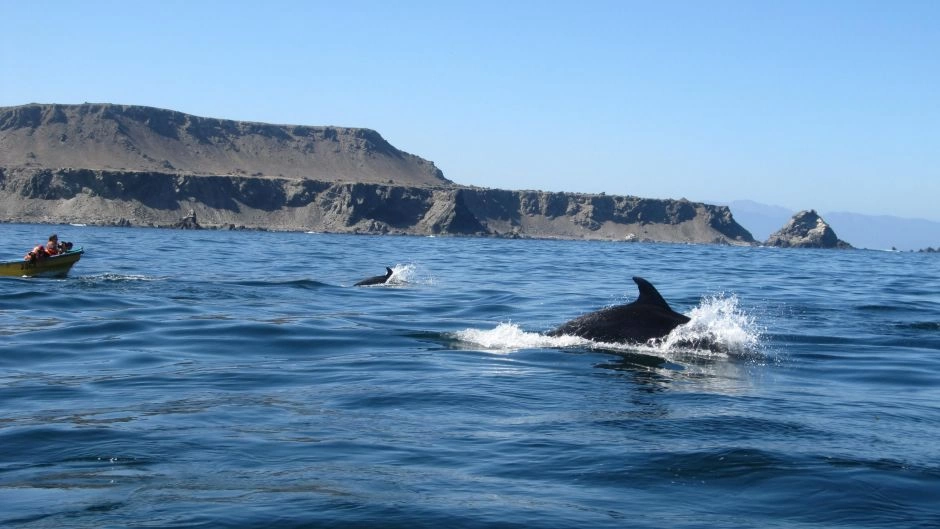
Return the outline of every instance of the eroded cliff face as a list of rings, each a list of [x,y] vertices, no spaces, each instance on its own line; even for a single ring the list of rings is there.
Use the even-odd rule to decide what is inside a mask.
[[[0,169],[0,221],[102,224],[146,226],[173,226],[193,211],[202,226],[379,234],[457,235],[742,244],[753,244],[752,236],[734,221],[728,208],[677,200],[659,200],[618,196],[484,189],[453,186],[402,186],[374,183],[339,183],[308,179],[237,176],[203,176],[156,172],[130,172],[84,169]]]

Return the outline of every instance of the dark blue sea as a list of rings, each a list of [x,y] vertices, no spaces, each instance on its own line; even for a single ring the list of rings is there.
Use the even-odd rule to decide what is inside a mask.
[[[53,231],[87,251],[66,279],[0,278],[0,526],[23,528],[365,528],[753,528],[940,528],[940,258],[937,254],[767,249],[696,245],[141,229],[0,224],[0,260],[16,259]],[[674,309],[693,320],[660,343],[630,348],[542,334],[579,314],[636,298],[635,274],[650,280]],[[389,285],[354,288],[354,281],[383,273],[387,265],[396,270]],[[691,348],[683,338],[705,336],[711,349]]]

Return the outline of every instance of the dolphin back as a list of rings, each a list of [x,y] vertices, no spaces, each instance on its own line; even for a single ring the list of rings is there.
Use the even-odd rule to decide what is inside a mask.
[[[383,276],[375,276],[367,278],[355,283],[354,286],[365,286],[382,284],[386,283],[393,273],[393,271],[390,267],[386,267],[386,274]]]
[[[665,337],[676,327],[690,321],[688,317],[672,310],[664,299],[651,283],[640,277],[632,277],[641,292],[636,301],[628,304],[610,307],[586,314],[564,324],[549,333],[553,336],[568,334],[605,342],[644,343],[651,339]]]

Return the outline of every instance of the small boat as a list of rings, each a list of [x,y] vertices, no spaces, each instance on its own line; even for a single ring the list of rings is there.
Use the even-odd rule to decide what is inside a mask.
[[[46,257],[33,261],[26,260],[10,261],[0,261],[0,276],[31,277],[65,277],[73,266],[83,255],[83,247],[56,255]]]

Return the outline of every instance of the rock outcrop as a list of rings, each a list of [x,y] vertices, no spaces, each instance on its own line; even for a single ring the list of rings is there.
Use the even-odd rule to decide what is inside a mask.
[[[839,239],[833,229],[813,210],[799,212],[792,217],[784,227],[771,235],[765,243],[765,246],[803,248],[826,248],[849,249],[853,246]]]
[[[431,162],[395,149],[373,130],[262,124],[211,119],[145,107],[88,104],[84,105],[30,105],[0,109],[0,221],[196,228],[238,228],[384,234],[455,235],[737,244],[754,244],[753,236],[734,221],[728,208],[683,200],[644,199],[639,197],[474,188],[451,183]]]

